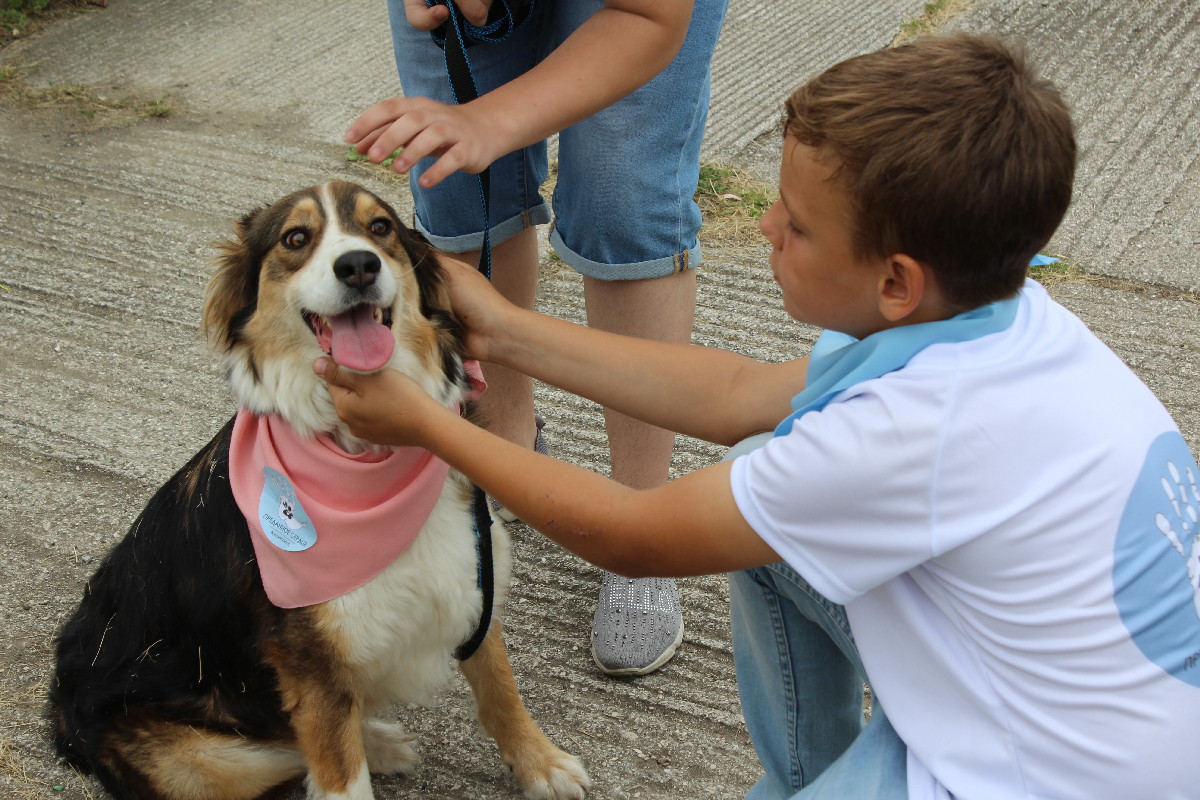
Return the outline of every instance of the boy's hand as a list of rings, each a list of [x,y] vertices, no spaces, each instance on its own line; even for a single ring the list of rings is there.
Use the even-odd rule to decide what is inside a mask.
[[[336,411],[355,436],[377,444],[399,446],[403,445],[420,446],[422,429],[431,421],[438,418],[439,413],[453,413],[437,402],[408,376],[393,369],[387,369],[371,374],[357,373],[339,366],[331,359],[322,357],[314,362],[313,371],[327,382]]]
[[[444,268],[451,307],[464,329],[464,343],[467,353],[472,357],[482,361],[494,360],[493,346],[497,339],[512,328],[511,315],[518,310],[496,290],[490,281],[479,272],[477,268],[469,264],[439,253],[439,259]]]
[[[435,155],[438,159],[423,173],[419,182],[423,188],[433,187],[457,170],[475,174],[481,172],[495,160],[520,145],[508,146],[497,120],[480,113],[475,104],[449,105],[424,97],[395,97],[373,105],[351,124],[344,136],[346,142],[352,144],[358,152],[378,164],[400,148],[404,149],[392,162],[391,169],[397,173],[407,172],[422,158]]]

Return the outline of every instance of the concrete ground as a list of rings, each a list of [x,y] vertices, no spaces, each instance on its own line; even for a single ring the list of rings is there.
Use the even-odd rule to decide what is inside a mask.
[[[0,376],[5,397],[0,422],[0,797],[92,799],[100,789],[56,762],[40,719],[54,629],[73,606],[102,553],[121,534],[153,490],[209,438],[234,409],[212,358],[196,333],[214,242],[229,233],[231,220],[287,191],[331,178],[357,179],[404,208],[412,205],[405,186],[345,160],[339,134],[370,103],[397,92],[383,2],[109,0],[107,8],[69,17],[0,51],[0,66],[18,67],[20,84],[32,90],[92,86],[91,117],[66,105],[0,97]],[[1081,152],[1075,203],[1049,250],[1073,269],[1050,290],[1088,323],[1165,401],[1194,449],[1200,441],[1200,405],[1192,383],[1200,365],[1200,92],[1200,4],[1177,0],[976,0],[944,25],[1021,39],[1074,106]],[[586,647],[598,573],[515,524],[517,580],[507,618],[511,659],[531,711],[557,743],[581,756],[594,781],[593,798],[737,798],[759,772],[741,720],[732,672],[725,579],[718,577],[681,581],[687,634],[677,657],[656,675],[632,681],[606,680],[592,666]],[[713,103],[704,156],[772,180],[778,149],[777,119],[783,95],[805,77],[843,58],[889,44],[904,22],[923,14],[922,0],[733,0],[714,67]],[[785,318],[766,264],[766,248],[718,239],[706,241],[695,340],[774,361],[806,353],[816,333]],[[418,739],[425,762],[414,777],[375,780],[380,798],[506,798],[518,795],[489,743],[477,732],[465,685],[459,681],[436,708],[396,710]],[[605,471],[607,455],[599,410],[589,403],[540,386],[537,399],[559,458]],[[547,260],[539,304],[550,313],[582,319],[578,277]],[[95,97],[166,99],[173,113],[148,119],[100,107]],[[684,473],[719,457],[712,446],[681,438],[674,467]]]

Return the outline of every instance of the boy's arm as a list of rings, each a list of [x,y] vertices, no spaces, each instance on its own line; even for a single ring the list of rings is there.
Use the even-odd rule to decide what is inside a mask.
[[[436,402],[408,377],[391,369],[365,376],[339,368],[327,359],[320,359],[316,369],[327,379],[336,408],[355,435],[383,444],[419,446],[429,450],[460,471],[531,526],[574,553],[607,570],[631,577],[711,574],[778,562],[775,552],[753,532],[736,507],[729,482],[728,462],[701,469],[657,489],[633,490],[607,478],[513,444],[478,427]]]
[[[603,6],[532,70],[464,105],[447,105],[425,98],[391,98],[370,108],[349,126],[344,139],[377,163],[402,147],[405,151],[394,160],[391,168],[399,173],[410,170],[420,158],[431,155],[440,157],[422,176],[421,185],[429,189],[456,170],[479,173],[498,157],[545,138],[606,107],[650,80],[671,62],[684,40],[691,17],[693,0],[607,0]]]
[[[649,341],[600,331],[519,308],[504,300],[478,271],[471,266],[442,256],[453,309],[465,326],[468,351],[481,360],[497,363],[657,426],[719,444],[732,445],[749,435],[770,430],[791,412],[790,399],[803,389],[808,358],[768,365],[721,349]]]

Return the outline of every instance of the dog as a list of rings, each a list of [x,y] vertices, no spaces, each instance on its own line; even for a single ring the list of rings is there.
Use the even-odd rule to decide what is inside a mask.
[[[207,287],[202,328],[223,359],[240,411],[153,498],[88,582],[80,605],[58,633],[49,707],[58,752],[122,800],[248,800],[287,790],[303,778],[309,799],[360,800],[373,797],[369,774],[410,773],[419,759],[403,727],[380,717],[395,702],[427,703],[451,676],[454,651],[469,640],[479,648],[458,665],[471,686],[480,721],[527,798],[583,798],[591,783],[577,759],[554,746],[528,714],[515,684],[498,621],[511,571],[505,528],[471,512],[483,499],[464,477],[423,451],[402,453],[356,439],[337,417],[327,388],[310,366],[322,353],[360,372],[392,367],[403,370],[448,407],[464,407],[471,387],[459,326],[450,309],[442,269],[427,240],[406,227],[389,205],[359,185],[335,182],[301,190],[246,215],[220,249],[217,270]],[[393,490],[362,476],[399,460],[413,499],[412,512],[392,506]],[[490,540],[493,596],[488,598],[484,553]],[[350,531],[376,530],[376,538],[353,539]],[[316,449],[313,466],[292,457]]]

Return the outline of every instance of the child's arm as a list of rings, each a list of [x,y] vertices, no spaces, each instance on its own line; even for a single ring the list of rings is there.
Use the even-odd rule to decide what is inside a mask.
[[[466,328],[468,352],[481,360],[497,363],[657,426],[719,444],[732,445],[749,435],[770,430],[791,413],[790,399],[803,389],[808,360],[804,358],[777,364],[766,364],[720,349],[656,342],[603,332],[519,308],[505,301],[475,268],[442,255],[453,309]]]
[[[432,187],[456,170],[479,173],[498,157],[543,139],[606,107],[653,78],[675,57],[687,33],[693,0],[606,0],[605,5],[529,72],[464,105],[447,105],[425,98],[394,98],[378,103],[352,123],[344,139],[377,163],[401,147],[406,149],[391,164],[396,172],[408,171],[421,158],[434,154],[440,158],[422,175],[421,186]]]
[[[711,574],[772,563],[780,559],[754,532],[737,509],[730,486],[728,462],[707,467],[656,489],[634,490],[602,476],[512,444],[476,426],[435,401],[408,377],[391,369],[365,376],[336,367],[330,359],[319,359],[315,369],[327,379],[337,411],[355,435],[384,444],[421,446],[462,472],[527,523],[567,549],[604,569],[631,577]]]

